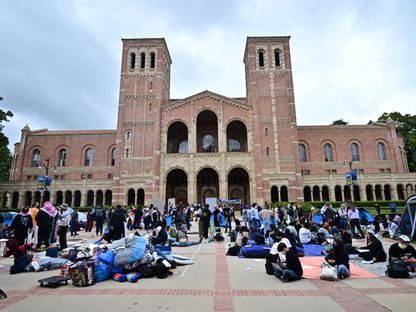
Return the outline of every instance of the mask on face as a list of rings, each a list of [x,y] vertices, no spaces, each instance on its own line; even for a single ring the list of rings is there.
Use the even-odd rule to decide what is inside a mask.
[[[398,243],[399,248],[404,249],[406,249],[407,245],[399,243],[399,245]]]

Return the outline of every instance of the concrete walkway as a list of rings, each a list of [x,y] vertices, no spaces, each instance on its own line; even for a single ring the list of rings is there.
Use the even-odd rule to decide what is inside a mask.
[[[199,311],[330,311],[411,311],[416,305],[416,279],[396,280],[385,277],[379,277],[368,279],[351,279],[335,282],[322,281],[318,279],[305,279],[290,283],[282,283],[273,276],[265,275],[264,259],[243,259],[225,256],[228,244],[228,236],[224,243],[207,243],[185,248],[174,248],[175,253],[193,257],[195,265],[176,268],[174,275],[164,279],[143,279],[134,284],[128,282],[120,283],[110,280],[85,288],[78,288],[70,285],[52,289],[38,287],[38,279],[59,274],[59,270],[49,272],[25,273],[10,276],[8,269],[13,260],[0,258],[0,263],[5,264],[6,268],[0,270],[0,286],[10,297],[0,301],[0,311],[54,311],[109,311]],[[82,236],[91,238],[91,234],[82,234]]]

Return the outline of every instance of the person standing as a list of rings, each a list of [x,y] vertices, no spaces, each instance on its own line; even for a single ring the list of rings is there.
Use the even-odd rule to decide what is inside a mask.
[[[251,222],[251,226],[254,227],[259,228],[260,226],[260,219],[258,210],[257,205],[256,203],[253,203],[252,206],[249,211],[249,218]]]
[[[39,203],[35,202],[34,201],[33,207],[29,208],[29,214],[30,214],[32,218],[32,222],[33,226],[31,233],[29,235],[28,240],[28,244],[31,244],[36,245],[37,243],[38,230],[38,226],[36,222],[36,215],[38,214],[39,210]]]
[[[99,235],[101,236],[103,232],[103,226],[105,218],[105,211],[103,207],[95,207],[93,214],[93,217],[95,221],[96,229],[96,233],[97,237]]]
[[[50,237],[55,216],[57,215],[57,211],[55,207],[49,202],[45,202],[43,206],[39,211],[36,217],[36,221],[39,228],[38,231],[38,235],[37,250],[44,244],[46,248],[50,246]]]
[[[134,220],[133,229],[137,229],[141,226],[140,225],[143,215],[143,211],[141,207],[142,206],[140,206],[136,208],[134,212]]]
[[[350,206],[351,209],[348,212],[348,218],[350,222],[351,231],[353,236],[353,237],[357,238],[358,236],[356,233],[355,227],[357,227],[357,228],[361,235],[361,238],[365,238],[363,237],[365,236],[361,228],[359,214],[359,212],[354,203],[351,203]]]
[[[208,233],[210,225],[210,221],[212,213],[211,212],[209,209],[209,205],[207,204],[206,203],[203,209],[202,209],[200,217],[200,221],[198,221],[202,223],[202,233],[203,238],[208,239]],[[202,238],[199,239],[202,241]]]
[[[115,211],[113,212],[108,224],[110,226],[113,228],[113,240],[117,240],[122,238],[125,237],[125,227],[126,213],[122,207],[121,205],[117,205]]]
[[[234,212],[230,206],[225,206],[223,209],[223,211],[226,223],[225,228],[225,233],[229,232],[228,231],[228,229],[231,233],[232,229],[232,220]]]
[[[269,229],[269,228],[272,223],[272,219],[274,216],[274,214],[268,205],[268,207],[259,212],[259,216],[263,222],[264,229],[263,227],[263,233],[266,234],[266,233]]]
[[[91,232],[93,227],[94,219],[93,212],[95,208],[93,209],[87,213],[87,222],[85,228],[85,232]]]
[[[71,236],[76,236],[78,235],[77,231],[78,225],[78,212],[76,207],[71,214],[70,225]]]
[[[13,220],[10,226],[10,230],[14,230],[15,239],[19,240],[19,245],[24,245],[25,241],[28,236],[28,231],[31,231],[33,226],[32,218],[30,214],[27,212],[29,212],[29,208],[27,207],[23,207],[20,212]]]
[[[58,218],[58,224],[59,228],[58,231],[59,241],[59,245],[61,250],[67,248],[67,237],[68,227],[73,209],[69,207],[66,203],[65,203],[61,205],[61,211]]]

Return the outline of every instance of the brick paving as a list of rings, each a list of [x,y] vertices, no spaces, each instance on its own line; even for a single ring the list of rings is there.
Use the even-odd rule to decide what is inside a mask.
[[[385,276],[364,280],[350,279],[345,281],[331,282],[314,279],[305,279],[314,289],[295,289],[298,282],[288,283],[291,285],[284,285],[276,279],[275,289],[256,289],[255,285],[248,283],[241,289],[232,289],[231,284],[230,270],[235,270],[227,260],[225,243],[211,243],[202,245],[201,251],[196,252],[196,265],[200,256],[199,260],[210,259],[206,256],[215,256],[215,276],[205,276],[203,270],[198,272],[198,279],[215,279],[214,289],[205,288],[197,289],[197,285],[182,285],[175,275],[167,278],[166,282],[174,278],[179,287],[169,288],[162,287],[166,281],[160,280],[160,283],[152,284],[162,286],[153,288],[147,286],[146,280],[139,281],[136,285],[109,282],[103,285],[107,288],[77,288],[70,286],[64,286],[54,289],[35,287],[25,290],[7,290],[8,299],[0,300],[0,310],[7,308],[19,303],[27,298],[42,297],[48,301],[47,297],[56,296],[68,297],[77,296],[91,296],[92,298],[106,296],[140,296],[144,297],[160,296],[165,297],[167,302],[174,298],[186,298],[190,300],[200,298],[213,298],[213,311],[222,311],[227,312],[235,311],[235,301],[239,298],[248,297],[254,300],[262,300],[258,298],[270,297],[317,298],[329,298],[346,311],[364,311],[368,312],[377,311],[391,311],[378,302],[372,299],[372,295],[416,295],[416,287],[401,280],[391,279]],[[9,274],[3,269],[0,273],[0,288],[4,288],[1,280]],[[194,254],[185,249],[179,249],[177,254],[186,255]],[[266,275],[264,270],[255,274],[263,274],[266,279],[274,285],[271,277]],[[186,274],[193,274],[192,265]],[[290,289],[278,289],[283,287],[290,286]],[[245,272],[241,270],[241,276],[244,276]],[[379,285],[374,281],[380,280]],[[278,307],[283,310],[287,307]],[[263,262],[259,263],[263,267]]]

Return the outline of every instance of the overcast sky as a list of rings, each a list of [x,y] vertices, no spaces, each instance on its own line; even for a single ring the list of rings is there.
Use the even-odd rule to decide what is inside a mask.
[[[0,104],[1,109],[10,109],[14,114],[11,122],[6,124],[5,131],[12,144],[20,140],[20,130],[27,122],[32,129],[47,128],[51,130],[88,129],[116,129],[121,55],[121,38],[138,37],[165,37],[173,62],[171,69],[171,98],[183,98],[206,89],[231,97],[245,97],[243,56],[246,37],[290,35],[295,96],[298,125],[328,124],[341,118],[353,124],[366,124],[370,119],[375,120],[384,112],[416,113],[416,1],[363,1],[343,1],[247,0],[127,1],[100,0],[44,1],[5,0],[1,2],[0,17],[0,94],[4,99]]]

